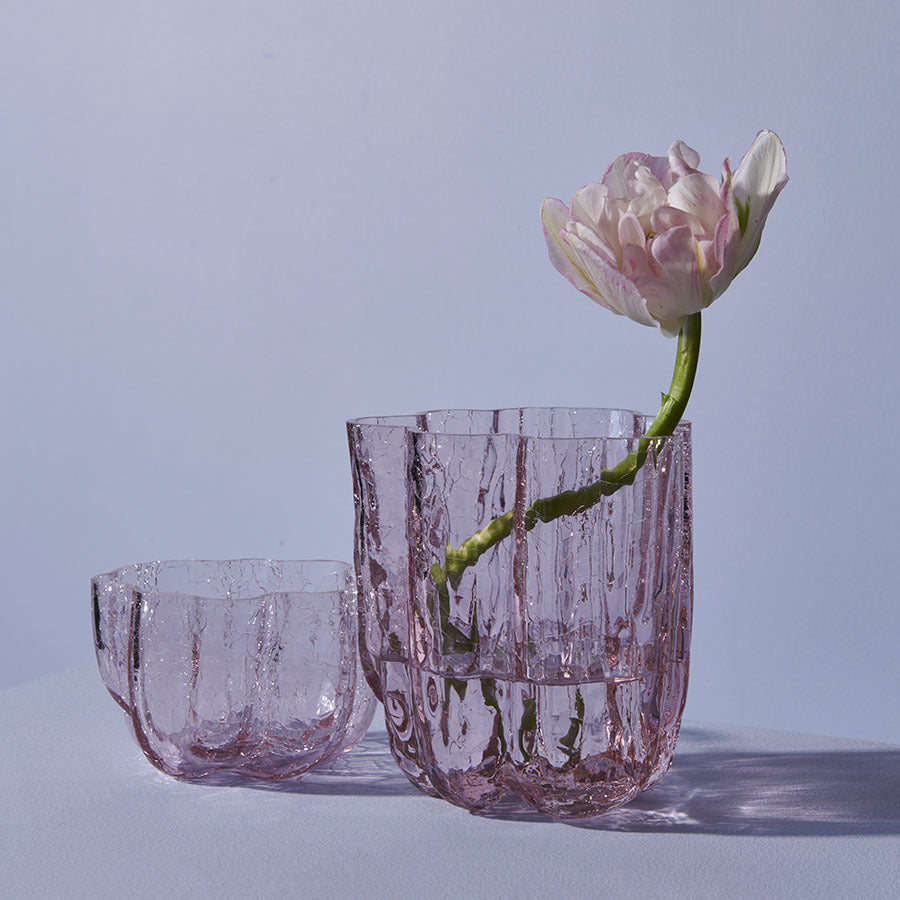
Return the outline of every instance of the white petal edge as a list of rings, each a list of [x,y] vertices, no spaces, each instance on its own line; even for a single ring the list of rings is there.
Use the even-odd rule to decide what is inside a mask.
[[[743,227],[737,257],[736,273],[741,271],[750,261],[758,248],[766,219],[778,195],[788,181],[786,170],[786,154],[780,138],[773,131],[763,130],[757,136],[734,173],[733,182],[733,193],[736,211]]]

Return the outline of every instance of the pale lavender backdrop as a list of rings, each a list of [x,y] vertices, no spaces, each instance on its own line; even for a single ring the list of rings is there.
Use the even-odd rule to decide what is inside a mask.
[[[259,556],[350,558],[352,505],[343,422],[347,417],[443,406],[614,405],[653,410],[670,374],[675,343],[599,308],[568,285],[547,262],[537,211],[546,194],[567,198],[624,150],[663,152],[674,138],[684,138],[716,173],[725,154],[736,163],[760,127],[774,128],[786,142],[791,180],[770,218],[758,258],[706,315],[700,374],[688,413],[695,425],[696,604],[693,671],[686,716],[900,743],[900,711],[895,693],[900,627],[897,299],[898,7],[892,3],[785,2],[664,4],[479,2],[403,3],[68,2],[50,0],[0,11],[0,377],[2,381],[2,609],[0,686],[93,659],[88,614],[88,577],[127,562],[152,558]]]

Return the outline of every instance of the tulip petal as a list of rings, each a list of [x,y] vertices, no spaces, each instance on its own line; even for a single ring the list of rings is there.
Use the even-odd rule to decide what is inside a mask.
[[[715,256],[719,263],[718,270],[711,277],[709,283],[713,300],[721,295],[730,284],[737,272],[737,259],[740,240],[740,228],[733,197],[733,179],[728,158],[723,163],[721,193],[721,200],[726,211],[717,224],[715,235]]]
[[[614,262],[619,246],[616,223],[620,214],[618,206],[622,201],[610,200],[607,186],[594,182],[586,185],[578,191],[573,198],[570,210],[570,219],[582,224],[596,233],[609,248],[608,258]]]
[[[635,282],[642,277],[654,277],[656,274],[651,267],[651,261],[645,248],[636,244],[625,244],[622,249],[622,260],[621,269],[628,278]]]
[[[645,167],[665,191],[674,183],[675,175],[670,170],[668,160],[664,157],[654,157],[648,154],[635,152],[619,155],[610,165],[601,179],[601,183],[607,186],[612,197],[621,198],[634,196],[629,190],[632,174],[638,165],[641,169]]]
[[[654,209],[651,218],[651,227],[653,232],[659,234],[675,227],[688,226],[694,234],[703,234],[703,224],[699,219],[687,212],[664,204]]]
[[[562,233],[569,221],[569,210],[560,200],[548,198],[543,201],[541,209],[541,221],[550,259],[555,268],[580,291],[589,291],[592,285],[570,255],[571,251],[566,243],[562,240]]]
[[[645,248],[645,238],[644,231],[637,217],[632,213],[629,212],[622,215],[618,224],[618,237],[620,246],[623,250],[628,245],[636,245],[641,248]]]
[[[682,316],[671,320],[658,320],[661,333],[666,337],[673,338],[677,337],[683,326],[686,316]]]
[[[614,266],[618,264],[618,242],[617,237],[612,248],[608,245],[603,235],[594,229],[579,222],[570,221],[562,232],[562,239],[571,249],[571,243],[566,241],[569,233],[574,233],[598,255],[610,265]]]
[[[778,195],[788,181],[786,170],[786,156],[783,145],[777,135],[770,131],[761,131],[735,171],[733,182],[734,203],[739,221],[741,235],[737,258],[736,273],[741,271],[750,261],[758,248],[766,219]]]
[[[570,218],[591,226],[596,226],[604,216],[608,192],[606,187],[596,182],[591,182],[580,189],[573,197],[570,210]]]
[[[706,305],[700,276],[699,249],[689,227],[680,226],[655,237],[650,246],[651,255],[662,270],[664,277],[652,279],[645,285],[642,280],[638,280],[638,285],[647,300],[647,308],[654,317],[662,321],[669,320],[699,312]]]
[[[700,162],[700,157],[698,152],[680,140],[673,143],[669,149],[668,156],[669,167],[680,177],[696,172]]]
[[[570,228],[565,234],[565,240],[576,253],[588,279],[592,282],[593,290],[582,291],[599,303],[617,314],[624,315],[641,324],[655,327],[657,323],[647,310],[647,302],[630,279],[615,267],[604,259]]]
[[[714,233],[718,222],[725,211],[720,196],[720,185],[712,176],[699,172],[695,172],[680,178],[668,193],[668,205],[691,214],[703,223],[705,236],[711,237]]]

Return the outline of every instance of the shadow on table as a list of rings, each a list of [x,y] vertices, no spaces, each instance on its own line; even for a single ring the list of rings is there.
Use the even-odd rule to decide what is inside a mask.
[[[240,787],[259,790],[303,794],[366,796],[421,796],[420,792],[412,785],[398,767],[391,753],[386,732],[365,735],[360,742],[344,755],[320,766],[301,777],[268,781],[250,778],[236,773],[212,773],[191,783],[199,785]]]
[[[654,787],[640,795],[627,806],[591,820],[568,820],[567,825],[595,830],[672,833],[698,833],[767,836],[900,835],[900,749],[858,751],[746,753],[724,750],[679,753],[669,773]],[[379,796],[421,796],[397,767],[391,755],[386,733],[367,735],[354,750],[332,764],[318,768],[301,779],[267,782],[225,775],[203,782],[308,794]],[[479,816],[548,825],[555,823],[511,795]]]
[[[768,836],[900,835],[900,749],[821,752],[742,752],[735,750],[714,750],[679,753],[665,778],[624,807],[593,819],[567,821],[573,827],[610,831]],[[517,799],[505,798],[483,816],[519,821],[547,822],[545,818]]]

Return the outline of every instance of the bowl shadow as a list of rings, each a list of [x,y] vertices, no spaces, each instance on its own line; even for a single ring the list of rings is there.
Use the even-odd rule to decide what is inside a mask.
[[[194,786],[224,786],[285,793],[354,796],[421,796],[420,792],[412,785],[398,767],[391,753],[387,733],[368,733],[349,751],[318,766],[303,776],[280,779],[259,779],[233,772],[213,772],[198,779],[183,779]]]

